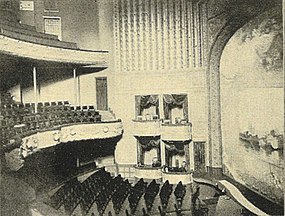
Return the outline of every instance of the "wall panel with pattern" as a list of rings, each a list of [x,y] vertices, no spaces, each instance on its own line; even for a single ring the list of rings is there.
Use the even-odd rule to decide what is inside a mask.
[[[207,15],[206,5],[203,1],[185,0],[115,0],[114,21],[114,30],[116,53],[115,52],[116,66],[117,71],[139,71],[148,70],[148,71],[169,69],[173,70],[178,69],[196,68],[205,66],[206,58],[205,52],[207,39],[206,24]]]

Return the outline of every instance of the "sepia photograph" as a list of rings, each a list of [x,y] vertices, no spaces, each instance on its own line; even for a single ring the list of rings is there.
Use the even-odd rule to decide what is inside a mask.
[[[0,216],[256,216],[284,216],[284,101],[283,41],[284,21],[284,0],[0,0]]]

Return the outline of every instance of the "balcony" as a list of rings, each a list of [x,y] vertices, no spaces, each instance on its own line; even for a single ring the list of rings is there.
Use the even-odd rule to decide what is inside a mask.
[[[160,136],[160,120],[133,120],[134,127],[133,128],[133,135],[136,136]]]
[[[1,53],[12,56],[25,58],[30,59],[37,61],[41,61],[58,63],[63,64],[69,64],[71,63],[80,66],[86,66],[94,68],[103,68],[107,67],[108,51],[97,51],[83,50],[75,48],[73,44],[71,43],[53,40],[49,40],[45,38],[32,37],[32,41],[30,36],[22,35],[16,32],[12,32],[0,28],[0,41]]]
[[[187,141],[192,139],[192,128],[191,123],[186,123],[184,124],[162,124],[161,136],[162,140],[167,141],[183,141],[181,142]]]
[[[7,104],[2,104],[0,111],[1,120],[0,121],[0,130],[2,138],[0,141],[1,147],[0,151],[7,153],[14,149],[20,149],[21,153],[24,158],[36,151],[63,143],[78,141],[116,138],[122,135],[123,131],[122,122],[111,113],[106,111],[95,110],[93,105],[85,106],[71,106],[68,101],[48,102],[41,102],[37,104],[38,109],[38,113],[35,113],[33,104],[28,103],[22,104],[14,102],[11,98],[10,94],[3,94],[3,101],[7,101]]]
[[[21,150],[24,158],[33,153],[41,149],[43,149],[60,144],[61,143],[65,143],[84,140],[91,140],[113,138],[122,135],[123,129],[121,121],[117,120],[118,121],[108,122],[84,123],[76,123],[68,125],[64,125],[55,129],[46,130],[38,131],[39,132],[23,137],[23,144]]]
[[[141,178],[152,179],[161,179],[161,167],[144,166],[135,166],[135,174],[134,176],[139,179]]]

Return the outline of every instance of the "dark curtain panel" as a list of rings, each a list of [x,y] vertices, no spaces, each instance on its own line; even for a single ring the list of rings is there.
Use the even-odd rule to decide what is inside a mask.
[[[141,115],[141,111],[140,106],[141,96],[135,96],[135,111],[136,117],[140,115]]]

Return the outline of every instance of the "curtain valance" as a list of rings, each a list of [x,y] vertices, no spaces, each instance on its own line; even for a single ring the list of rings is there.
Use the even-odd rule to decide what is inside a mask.
[[[148,108],[152,106],[154,106],[156,107],[156,111],[157,115],[159,113],[158,106],[159,102],[159,98],[158,95],[145,95],[141,96],[135,96],[136,110],[136,116],[141,115],[142,115],[143,110]]]
[[[151,107],[149,106],[154,106],[158,105],[158,101],[159,101],[158,95],[143,95],[145,96],[141,96],[140,99],[140,104],[141,108],[145,109],[146,108]]]
[[[156,148],[160,146],[160,139],[158,138],[156,139],[152,137],[143,137],[142,139],[142,136],[139,140],[140,144],[143,149],[147,149]]]
[[[171,105],[169,104],[181,106],[182,105],[186,102],[187,98],[187,95],[185,94],[164,94],[163,97],[165,103]]]
[[[185,150],[184,149],[184,145],[179,144],[177,145],[173,144],[169,144],[165,143],[165,145],[166,149],[170,152],[176,152],[180,154],[184,154]]]

